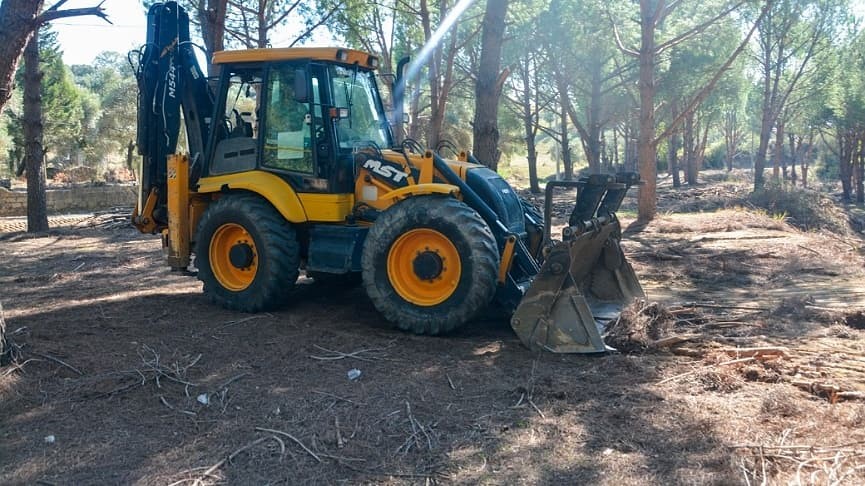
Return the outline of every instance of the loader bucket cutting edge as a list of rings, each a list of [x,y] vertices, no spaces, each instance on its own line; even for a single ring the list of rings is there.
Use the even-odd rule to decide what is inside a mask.
[[[551,249],[540,271],[523,297],[512,318],[511,325],[523,344],[535,351],[543,350],[556,353],[601,353],[609,350],[602,340],[602,322],[614,319],[632,300],[645,296],[632,268],[625,258],[618,243],[619,223],[614,221],[584,233],[569,241],[559,243]]]

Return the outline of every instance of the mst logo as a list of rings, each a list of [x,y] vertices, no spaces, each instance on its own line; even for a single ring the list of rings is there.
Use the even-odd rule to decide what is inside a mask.
[[[375,175],[385,179],[394,184],[401,187],[402,186],[407,185],[407,175],[399,165],[373,159],[369,159],[364,162],[362,167],[369,170]]]

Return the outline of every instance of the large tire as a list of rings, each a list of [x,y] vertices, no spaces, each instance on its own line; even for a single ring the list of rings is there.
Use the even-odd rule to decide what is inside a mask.
[[[204,294],[213,302],[226,308],[246,312],[255,312],[277,308],[284,303],[299,275],[299,246],[293,228],[269,203],[257,196],[249,194],[230,194],[222,197],[209,207],[198,224],[195,265],[198,269],[198,277],[204,284]]]
[[[366,239],[362,256],[363,279],[365,290],[375,306],[388,320],[395,323],[399,328],[419,334],[435,335],[452,331],[468,321],[491,302],[495,294],[499,255],[494,238],[488,226],[476,211],[452,197],[438,196],[412,197],[394,205],[378,217]]]

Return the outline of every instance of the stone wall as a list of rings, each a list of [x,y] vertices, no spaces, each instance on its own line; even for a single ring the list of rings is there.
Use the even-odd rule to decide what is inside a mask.
[[[104,186],[90,186],[61,189],[48,189],[47,194],[47,205],[49,214],[55,214],[96,211],[118,206],[134,206],[137,195],[137,187],[125,185],[108,185]],[[0,187],[0,217],[13,216],[26,216],[27,200],[26,190],[10,190]]]

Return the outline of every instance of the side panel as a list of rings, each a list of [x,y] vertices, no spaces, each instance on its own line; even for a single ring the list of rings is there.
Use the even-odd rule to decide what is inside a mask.
[[[343,222],[351,214],[354,203],[354,195],[349,194],[297,193],[306,214],[307,220],[315,222]]]
[[[267,172],[255,170],[247,172],[210,177],[203,177],[199,180],[197,192],[201,194],[217,193],[226,190],[246,190],[259,194],[271,203],[284,218],[293,223],[302,223],[308,220],[306,213],[298,195],[290,185],[278,176]]]
[[[365,226],[331,225],[313,225],[310,232],[310,240],[309,255],[306,267],[308,271],[315,271],[339,274],[361,271],[361,257],[363,246],[369,227]]]

